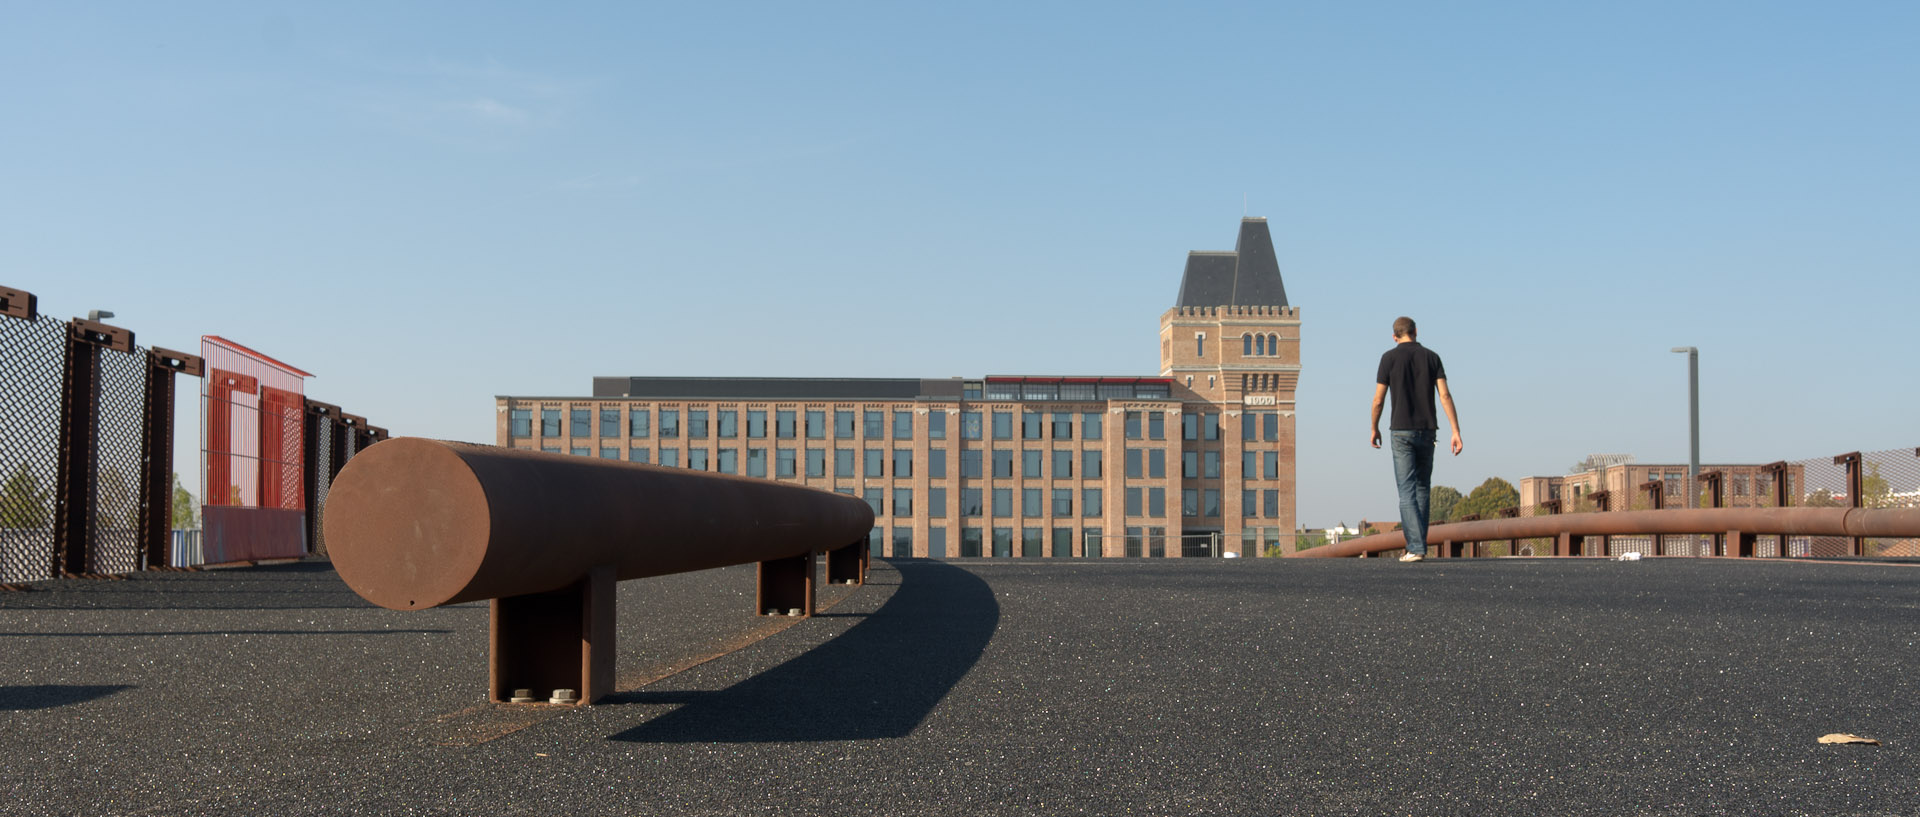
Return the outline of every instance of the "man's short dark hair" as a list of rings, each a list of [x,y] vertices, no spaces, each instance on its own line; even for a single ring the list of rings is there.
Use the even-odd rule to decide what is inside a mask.
[[[1415,321],[1409,317],[1402,316],[1396,319],[1393,324],[1393,330],[1395,338],[1409,337],[1413,337],[1417,331]]]

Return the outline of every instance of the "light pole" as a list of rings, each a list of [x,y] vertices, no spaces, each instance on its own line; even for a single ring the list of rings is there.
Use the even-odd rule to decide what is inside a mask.
[[[1686,507],[1693,508],[1697,506],[1696,486],[1698,478],[1700,457],[1699,450],[1699,399],[1698,376],[1698,351],[1696,347],[1686,346],[1671,348],[1672,353],[1684,353],[1688,356],[1690,453],[1687,488],[1688,493]]]

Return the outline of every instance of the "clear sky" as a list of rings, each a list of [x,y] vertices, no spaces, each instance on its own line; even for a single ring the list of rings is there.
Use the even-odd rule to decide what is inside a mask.
[[[111,308],[141,343],[194,351],[200,334],[221,334],[316,373],[308,392],[404,434],[493,442],[494,395],[584,395],[594,375],[923,376],[1156,373],[1158,316],[1173,303],[1187,251],[1230,248],[1242,214],[1269,217],[1289,296],[1302,314],[1298,518],[1309,527],[1396,516],[1389,458],[1363,437],[1375,364],[1400,313],[1420,320],[1423,341],[1444,355],[1465,424],[1467,453],[1439,463],[1435,481],[1468,490],[1486,478],[1558,474],[1591,452],[1628,452],[1649,463],[1686,460],[1686,365],[1672,346],[1701,348],[1703,459],[1765,462],[1916,445],[1915,309],[1920,303],[1920,5],[1911,2],[1259,3],[59,3],[5,2],[0,16],[0,284],[29,289],[58,317]]]

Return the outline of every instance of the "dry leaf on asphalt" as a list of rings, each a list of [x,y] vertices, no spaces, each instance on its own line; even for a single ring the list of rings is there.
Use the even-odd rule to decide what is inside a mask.
[[[1879,741],[1874,739],[1846,733],[1830,733],[1819,738],[1818,742],[1824,744],[1856,744],[1879,745]]]

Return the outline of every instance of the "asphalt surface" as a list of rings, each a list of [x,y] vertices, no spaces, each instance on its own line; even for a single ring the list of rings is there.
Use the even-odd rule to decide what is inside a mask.
[[[866,588],[826,590],[827,612],[804,622],[751,617],[752,569],[736,568],[621,584],[620,694],[592,708],[506,707],[484,704],[486,611],[482,603],[411,613],[364,604],[321,563],[48,584],[0,600],[0,814],[685,814],[1920,815],[1920,567],[1709,560],[1455,560],[1411,565],[1368,560],[880,561]],[[1818,744],[1831,731],[1876,737],[1879,746]]]

